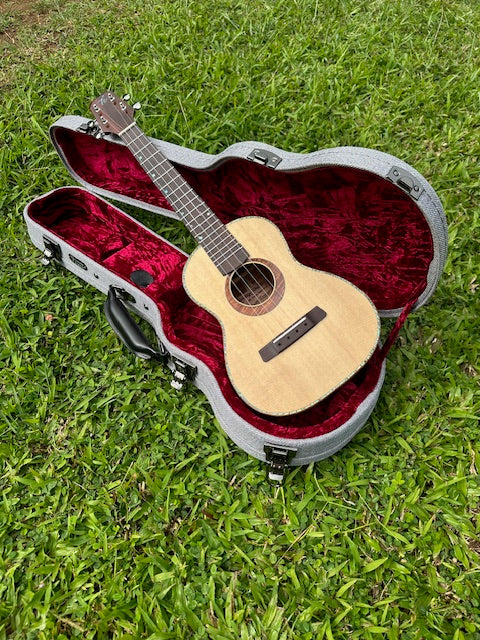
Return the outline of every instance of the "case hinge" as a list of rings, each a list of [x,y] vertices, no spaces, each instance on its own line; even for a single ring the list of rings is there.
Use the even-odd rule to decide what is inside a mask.
[[[405,192],[411,196],[414,200],[418,200],[424,191],[417,180],[408,172],[398,167],[393,166],[386,177],[392,182],[398,186]]]
[[[50,265],[51,261],[54,260],[61,261],[62,254],[60,245],[55,242],[49,238],[43,236],[44,247],[45,247],[42,255],[41,260],[42,265],[46,266]]]
[[[97,138],[100,138],[104,136],[104,134],[98,125],[95,120],[89,120],[89,121],[80,125],[77,129],[77,131],[90,135]]]
[[[264,445],[264,450],[268,466],[268,479],[270,483],[277,485],[282,485],[286,471],[290,463],[294,457],[297,451],[294,449],[272,445]]]
[[[171,357],[171,365],[173,373],[173,379],[170,384],[174,389],[179,390],[183,389],[187,381],[192,381],[195,377],[197,372],[197,368],[176,357]]]
[[[123,288],[121,287],[113,286],[112,284],[112,288],[113,288],[116,295],[122,302],[128,302],[134,304],[136,304],[136,300],[134,296]]]
[[[257,148],[252,150],[250,154],[247,157],[248,160],[258,163],[273,169],[276,168],[282,159],[277,155],[269,151]]]

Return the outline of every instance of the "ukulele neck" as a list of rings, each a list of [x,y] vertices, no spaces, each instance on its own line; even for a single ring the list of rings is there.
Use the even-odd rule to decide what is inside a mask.
[[[207,205],[189,185],[180,174],[154,144],[141,130],[135,122],[119,133],[122,139],[141,166],[180,217],[197,242],[203,247],[209,257],[222,274],[226,275],[236,269],[248,259],[248,253]]]

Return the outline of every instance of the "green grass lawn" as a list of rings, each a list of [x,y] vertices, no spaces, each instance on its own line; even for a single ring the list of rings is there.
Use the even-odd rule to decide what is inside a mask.
[[[126,0],[107,4],[92,0],[2,1],[0,8],[0,362],[0,640],[179,638],[231,640],[480,639],[480,454],[478,353],[480,338],[479,270],[480,118],[480,3],[470,1],[288,0],[162,0]],[[359,145],[386,151],[414,165],[431,182],[443,202],[449,222],[450,252],[443,278],[431,303],[411,316],[389,358],[385,384],[378,406],[363,432],[333,458],[289,473],[281,490],[266,485],[263,465],[233,446],[221,432],[201,392],[175,393],[165,370],[139,361],[122,348],[102,315],[103,296],[62,269],[44,269],[28,238],[21,210],[32,197],[72,182],[47,139],[48,125],[65,113],[88,115],[88,101],[109,87],[144,103],[141,124],[148,134],[213,154],[240,140],[260,140],[297,153],[340,145]],[[136,211],[135,215],[184,249],[193,246],[180,224]]]

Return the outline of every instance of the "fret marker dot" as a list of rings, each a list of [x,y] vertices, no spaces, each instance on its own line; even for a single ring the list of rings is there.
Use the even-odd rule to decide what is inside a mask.
[[[143,156],[142,155],[138,155],[139,160],[142,160],[143,158]]]

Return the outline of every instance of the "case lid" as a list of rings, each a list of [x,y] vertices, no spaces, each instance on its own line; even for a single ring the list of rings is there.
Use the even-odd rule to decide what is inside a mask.
[[[225,224],[239,216],[262,216],[270,219],[282,230],[293,254],[302,264],[340,275],[355,284],[369,295],[383,316],[396,316],[416,299],[415,307],[425,304],[432,295],[444,267],[447,251],[447,230],[445,216],[440,202],[431,185],[409,165],[388,154],[358,147],[342,147],[305,154],[290,153],[256,142],[234,144],[218,155],[211,155],[151,139]],[[69,116],[60,119],[50,129],[51,139],[64,164],[75,180],[95,193],[163,215],[178,217],[119,138],[110,135],[101,137],[85,118]]]

